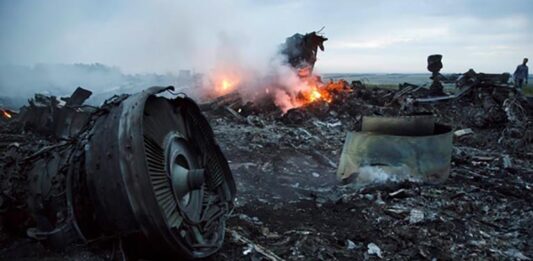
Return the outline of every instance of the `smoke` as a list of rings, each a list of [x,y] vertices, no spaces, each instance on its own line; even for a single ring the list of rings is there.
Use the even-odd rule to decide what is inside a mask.
[[[377,184],[391,182],[399,182],[403,181],[408,180],[412,182],[419,182],[420,179],[411,175],[412,171],[407,165],[401,164],[397,166],[372,166],[364,165],[359,168],[359,172],[356,177],[356,183],[360,185]]]
[[[275,64],[277,65],[276,70],[277,78],[278,82],[275,86],[279,87],[274,89],[274,101],[277,106],[284,112],[285,112],[292,108],[297,107],[302,105],[297,98],[300,93],[308,91],[311,87],[308,82],[301,79],[294,70],[294,69],[288,66],[284,61],[285,58],[279,55],[278,54]]]
[[[292,108],[301,106],[305,103],[298,97],[305,93],[309,93],[317,81],[312,82],[310,79],[317,79],[313,77],[307,78],[299,77],[296,69],[290,66],[285,55],[280,51],[285,47],[283,42],[285,38],[283,38],[268,51],[264,51],[262,56],[255,55],[257,49],[249,46],[242,42],[241,38],[237,35],[232,36],[226,33],[219,34],[218,44],[216,51],[216,59],[214,62],[214,68],[207,73],[206,80],[199,89],[195,93],[196,96],[203,97],[208,99],[228,94],[234,92],[238,92],[245,101],[249,101],[264,100],[264,98],[270,98],[284,113]]]
[[[31,97],[35,93],[42,93],[47,95],[64,96],[70,95],[77,86],[89,89],[94,93],[93,97],[99,94],[104,95],[108,97],[101,97],[100,101],[111,96],[116,93],[130,93],[138,91],[154,85],[170,85],[178,80],[174,75],[168,74],[163,75],[159,74],[125,74],[118,68],[96,63],[94,64],[39,64],[31,66],[0,65],[0,96],[15,98],[24,101],[24,98]],[[16,105],[20,106],[24,104],[17,103]]]
[[[278,2],[269,4],[234,1],[208,1],[204,2],[159,0],[155,1],[119,1],[105,4],[94,1],[39,0],[31,1],[1,1],[0,6],[0,67],[0,96],[31,96],[35,91],[56,95],[69,95],[78,85],[90,89],[96,93],[113,92],[128,92],[153,85],[175,85],[177,72],[184,69],[203,74],[205,86],[237,86],[247,100],[266,93],[278,97],[275,102],[284,110],[294,106],[295,93],[304,86],[278,54],[278,48],[285,38],[296,32],[303,32],[314,29],[315,24],[308,25],[305,19],[286,10],[298,9],[300,4]],[[275,25],[265,22],[268,17],[277,17]],[[92,69],[96,63],[100,68],[96,72]],[[200,90],[187,90],[193,95]]]
[[[0,1],[0,63],[11,64],[32,65],[38,63],[67,64],[82,63],[88,64],[97,63],[120,67],[127,74],[158,72],[159,73],[174,72],[180,69],[191,69],[204,72],[211,70],[215,62],[224,51],[217,49],[221,46],[239,49],[246,62],[253,60],[265,61],[285,36],[302,29],[299,19],[280,28],[264,21],[273,14],[284,14],[285,4],[257,4],[238,1],[177,1],[167,0],[145,1],[136,0],[107,2],[76,0],[71,1],[63,0],[34,0]]]

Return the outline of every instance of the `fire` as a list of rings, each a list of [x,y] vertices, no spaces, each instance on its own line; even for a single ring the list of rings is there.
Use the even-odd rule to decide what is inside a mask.
[[[308,81],[304,90],[302,90],[298,96],[299,103],[301,104],[297,107],[307,105],[305,104],[321,101],[328,103],[332,102],[336,93],[343,91],[348,91],[347,83],[343,81],[334,82],[332,81],[328,83],[324,84],[318,79],[315,78]]]
[[[311,73],[312,69],[311,66],[304,66],[306,67],[299,68],[297,69],[297,73],[298,77],[303,78],[308,78],[312,77]]]
[[[317,88],[313,88],[313,90],[311,92],[309,99],[312,102],[318,100],[322,98],[322,94],[319,92]]]
[[[232,85],[228,80],[224,79],[223,81],[222,79],[222,82],[221,86],[223,91],[225,91],[231,88]]]
[[[300,101],[302,106],[306,104],[315,102],[320,101],[324,101],[328,103],[331,103],[333,99],[331,94],[329,90],[323,86],[311,86],[309,91],[302,91],[298,97]]]
[[[320,76],[311,73],[310,67],[288,72],[281,72],[270,75],[258,77],[254,73],[244,70],[215,70],[209,77],[209,84],[205,86],[203,95],[207,98],[211,99],[237,93],[244,101],[261,102],[265,99],[271,99],[278,108],[284,113],[293,108],[307,106],[314,103],[332,103],[344,92],[348,92],[351,90],[346,81],[328,82],[322,82]]]
[[[7,119],[11,119],[12,118],[12,114],[6,110],[0,109],[2,113],[2,116]]]
[[[215,94],[216,96],[220,96],[228,94],[234,91],[237,87],[239,83],[239,81],[236,77],[232,77],[222,76],[223,77],[218,77],[217,76],[218,80],[215,80]]]
[[[342,95],[352,91],[349,85],[346,81],[341,80],[336,82],[330,81],[326,83],[322,82],[319,76],[313,75],[305,79],[300,78],[287,88],[278,88],[273,91],[274,95],[273,95],[275,104],[285,113],[289,110],[294,108],[303,107],[316,103],[323,103],[327,104],[332,103],[337,99],[346,96]]]

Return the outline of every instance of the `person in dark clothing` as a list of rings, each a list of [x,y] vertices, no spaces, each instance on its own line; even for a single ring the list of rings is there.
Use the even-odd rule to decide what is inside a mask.
[[[528,60],[527,58],[524,58],[523,63],[517,66],[517,67],[513,75],[514,79],[515,86],[520,89],[527,85],[528,83],[528,68],[526,64],[527,64]]]

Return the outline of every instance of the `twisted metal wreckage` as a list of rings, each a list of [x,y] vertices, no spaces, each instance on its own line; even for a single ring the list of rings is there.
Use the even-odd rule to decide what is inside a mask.
[[[60,107],[55,97],[38,97],[18,115],[22,127],[47,136],[46,146],[32,145],[30,151],[23,149],[23,142],[11,144],[1,167],[1,185],[4,192],[1,204],[4,222],[17,215],[14,226],[25,224],[33,224],[26,232],[31,237],[41,240],[53,247],[62,247],[75,242],[86,242],[105,236],[121,238],[134,238],[138,242],[144,242],[154,251],[148,254],[163,257],[178,256],[192,258],[206,257],[216,252],[222,245],[225,232],[225,222],[232,209],[236,190],[234,181],[227,162],[216,142],[211,128],[194,101],[186,97],[167,98],[158,94],[174,89],[170,87],[153,87],[133,95],[114,96],[98,108],[81,105],[92,93],[80,88]],[[30,215],[29,222],[23,222],[25,213]]]

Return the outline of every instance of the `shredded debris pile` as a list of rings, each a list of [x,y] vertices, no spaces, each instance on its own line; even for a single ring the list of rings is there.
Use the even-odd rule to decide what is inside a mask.
[[[252,110],[253,105],[233,101],[226,103],[219,101],[219,106],[211,107],[205,111],[228,158],[237,182],[238,193],[235,211],[229,221],[230,230],[225,246],[217,258],[223,260],[352,260],[377,259],[396,260],[429,259],[446,260],[469,259],[503,259],[526,260],[533,258],[533,232],[528,224],[533,223],[532,190],[533,182],[531,125],[533,118],[531,106],[522,94],[507,86],[487,81],[470,85],[468,91],[443,101],[404,104],[420,97],[427,97],[428,89],[416,87],[409,91],[372,88],[367,88],[359,82],[353,82],[346,91],[338,92],[331,103],[321,101],[290,110],[285,115],[274,109],[268,111]],[[362,116],[373,115],[401,116],[415,113],[433,113],[438,121],[453,126],[455,133],[450,177],[443,184],[431,185],[408,182],[375,184],[368,187],[341,184],[334,177],[343,144],[347,131],[360,129]]]

